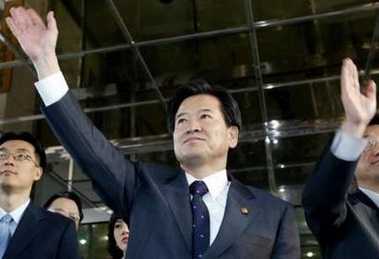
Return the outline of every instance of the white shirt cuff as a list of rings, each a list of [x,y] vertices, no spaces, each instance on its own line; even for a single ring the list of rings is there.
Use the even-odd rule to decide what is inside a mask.
[[[45,105],[46,106],[53,104],[58,101],[68,92],[69,88],[65,79],[62,73],[63,72],[58,72],[45,78],[35,83],[35,86]]]
[[[340,129],[336,132],[336,133],[331,146],[331,152],[338,158],[347,161],[354,161],[358,160],[359,157],[365,148],[367,144],[367,140],[354,137],[347,134]]]

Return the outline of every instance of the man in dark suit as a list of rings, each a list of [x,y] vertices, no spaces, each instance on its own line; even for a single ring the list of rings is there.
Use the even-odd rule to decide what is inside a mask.
[[[12,217],[7,229],[2,228],[0,235],[0,258],[7,259],[47,259],[49,258],[54,259],[59,258],[64,259],[80,258],[78,245],[75,227],[72,221],[60,215],[48,211],[42,208],[34,206],[29,197],[34,183],[39,180],[42,175],[46,160],[45,152],[40,142],[28,133],[24,132],[18,133],[10,132],[0,136],[0,220],[6,215]]]
[[[379,125],[368,125],[376,112],[376,84],[370,80],[362,94],[360,89],[358,71],[351,59],[344,59],[341,71],[341,97],[345,112],[345,118],[341,127],[337,132],[330,146],[328,146],[321,157],[305,187],[303,194],[303,204],[308,225],[318,240],[324,258],[361,258],[370,259],[379,258],[379,144]],[[357,189],[349,194],[349,188],[355,175],[357,182]]]
[[[132,162],[117,149],[111,145],[104,135],[94,127],[70,92],[60,70],[55,52],[55,46],[58,33],[53,13],[49,12],[47,16],[47,27],[33,10],[20,7],[11,9],[11,17],[7,17],[7,23],[26,53],[31,58],[41,80],[36,84],[45,105],[44,112],[56,135],[81,168],[90,178],[95,189],[109,207],[124,217],[130,228],[131,234],[127,252],[127,258],[178,258],[182,259],[197,258],[281,258],[286,259],[299,258],[299,238],[291,205],[269,194],[251,187],[245,186],[227,175],[226,166],[228,149],[236,147],[241,124],[241,115],[236,101],[222,88],[213,88],[203,81],[193,82],[179,89],[170,104],[168,119],[168,126],[173,135],[175,155],[180,164],[180,170],[173,170],[167,167],[142,161]],[[191,196],[189,186],[195,188],[194,182],[201,185],[205,193],[202,199],[196,191]],[[200,222],[194,225],[192,217]],[[199,236],[192,236],[198,232]],[[197,255],[194,251],[201,251]]]

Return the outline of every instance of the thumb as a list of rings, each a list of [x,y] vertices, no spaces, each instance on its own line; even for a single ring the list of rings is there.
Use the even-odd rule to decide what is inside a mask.
[[[367,84],[366,89],[366,93],[365,93],[367,97],[368,98],[372,100],[375,100],[376,102],[376,85],[374,81],[372,80],[370,80]]]
[[[52,30],[57,31],[57,26],[53,11],[49,11],[47,15],[47,26],[49,30]]]

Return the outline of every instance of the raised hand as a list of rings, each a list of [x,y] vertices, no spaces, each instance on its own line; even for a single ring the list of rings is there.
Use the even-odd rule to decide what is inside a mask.
[[[369,122],[374,116],[376,112],[376,85],[371,79],[367,84],[364,93],[361,93],[360,88],[358,71],[352,60],[348,58],[343,60],[341,71],[341,98],[345,112],[345,121],[343,122],[342,129],[349,134],[356,137],[362,137],[363,134]]]
[[[17,39],[25,53],[32,61],[38,73],[40,79],[45,77],[60,70],[56,57],[55,50],[58,34],[57,27],[53,12],[50,11],[47,15],[47,26],[36,12],[34,9],[26,9],[23,7],[15,7],[10,9],[10,16],[6,18],[6,22],[12,32]]]

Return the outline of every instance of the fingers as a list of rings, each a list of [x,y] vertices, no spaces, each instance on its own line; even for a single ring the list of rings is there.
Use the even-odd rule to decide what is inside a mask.
[[[23,7],[15,7],[10,9],[10,13],[14,28],[19,32],[23,31],[29,26],[27,25],[31,23],[30,20],[30,19],[26,9]]]
[[[34,9],[30,9],[26,10],[27,15],[25,15],[27,20],[28,24],[33,25],[35,25],[45,27],[45,25],[41,18],[40,17],[36,12]]]
[[[6,22],[12,32],[16,37],[22,33],[23,32],[29,30],[29,28],[33,27],[46,28],[46,27],[43,21],[34,9],[25,9],[25,8],[21,6],[22,7],[14,7],[10,9],[10,16],[6,18]]]
[[[341,69],[341,86],[344,88],[348,88],[345,90],[349,90],[349,88],[353,88],[357,90],[359,90],[360,86],[359,85],[359,77],[357,68],[353,62],[350,58],[343,59],[343,63]]]

